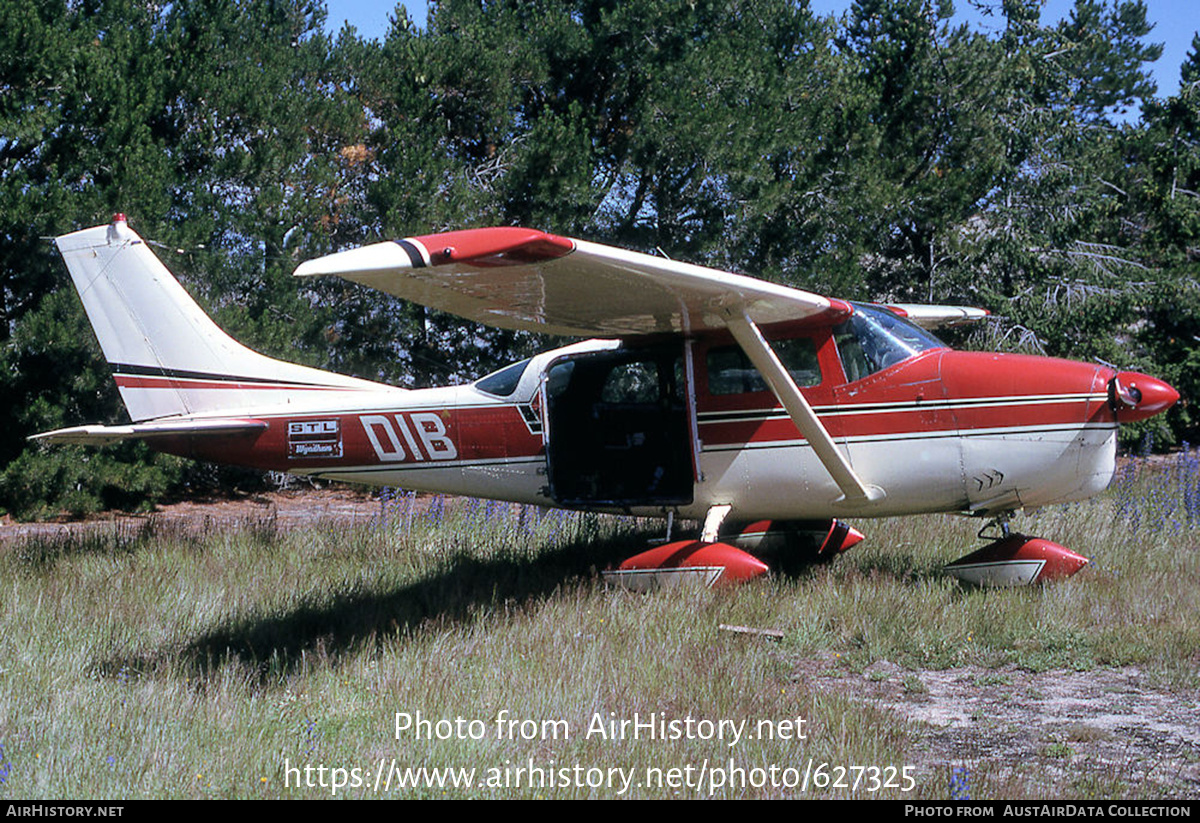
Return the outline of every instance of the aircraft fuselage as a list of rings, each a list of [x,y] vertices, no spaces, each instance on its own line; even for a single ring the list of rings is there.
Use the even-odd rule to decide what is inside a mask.
[[[717,336],[688,342],[632,346],[597,340],[542,354],[530,361],[506,397],[488,393],[477,384],[415,391],[292,390],[288,405],[228,412],[266,422],[266,429],[237,436],[157,438],[154,446],[182,456],[338,480],[531,503],[659,515],[670,508],[683,517],[702,518],[709,507],[736,500],[738,518],[804,519],[830,517],[839,490],[772,393],[753,384],[730,386],[729,369],[717,374],[730,343]],[[857,473],[889,491],[884,499],[853,515],[878,516],[961,510],[1001,511],[1087,498],[1106,488],[1114,470],[1117,417],[1108,387],[1117,373],[1106,367],[1057,359],[933,348],[854,381],[848,381],[829,327],[798,334],[811,342],[817,368],[802,391]],[[577,375],[590,369],[600,375],[576,388],[551,384],[564,365]],[[644,364],[676,365],[676,375],[646,378]],[[164,376],[164,391],[182,381]]]

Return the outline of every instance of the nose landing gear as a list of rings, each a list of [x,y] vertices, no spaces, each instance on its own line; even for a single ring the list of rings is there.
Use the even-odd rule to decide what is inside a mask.
[[[1016,586],[1064,579],[1076,573],[1090,562],[1087,558],[1049,540],[1027,536],[1011,530],[1009,524],[1010,513],[1006,513],[987,524],[979,531],[979,538],[993,540],[988,545],[947,565],[944,571],[965,582],[982,586]],[[984,534],[993,526],[999,526],[1000,536]]]

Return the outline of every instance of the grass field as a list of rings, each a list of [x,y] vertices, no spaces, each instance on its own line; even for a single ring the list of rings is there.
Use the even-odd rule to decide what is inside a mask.
[[[1092,557],[1093,564],[1065,584],[1018,590],[966,590],[940,573],[940,566],[975,547],[978,521],[935,516],[857,523],[869,539],[842,558],[797,577],[766,579],[735,588],[640,595],[606,587],[595,573],[660,535],[661,524],[461,500],[388,498],[374,521],[353,526],[331,522],[284,533],[269,516],[226,528],[165,528],[159,523],[29,539],[0,546],[0,798],[553,797],[911,797],[941,799],[962,794],[963,766],[919,757],[917,728],[903,717],[844,692],[813,688],[802,669],[861,674],[883,661],[900,667],[899,681],[920,690],[920,671],[975,666],[981,690],[1005,682],[1005,671],[1092,670],[1136,665],[1165,690],[1192,700],[1200,687],[1200,509],[1195,458],[1185,455],[1166,465],[1130,464],[1104,497],[1020,518],[1015,524]],[[971,773],[972,797],[1187,796],[1196,786],[1124,781],[1118,768],[1102,782]],[[724,631],[722,623],[781,630],[782,642]]]

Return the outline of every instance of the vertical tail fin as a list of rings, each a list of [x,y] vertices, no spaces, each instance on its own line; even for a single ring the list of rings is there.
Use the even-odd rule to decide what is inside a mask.
[[[297,391],[378,390],[390,387],[276,360],[252,351],[228,336],[207,316],[135,232],[127,227],[124,215],[115,215],[113,223],[60,236],[56,241],[134,423],[162,417],[209,412],[241,411],[283,404]]]

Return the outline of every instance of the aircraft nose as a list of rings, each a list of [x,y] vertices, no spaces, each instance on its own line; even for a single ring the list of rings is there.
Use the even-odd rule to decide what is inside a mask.
[[[1165,411],[1178,401],[1179,395],[1175,389],[1164,381],[1136,372],[1122,372],[1115,375],[1109,382],[1109,399],[1119,422],[1129,422],[1146,419]]]

